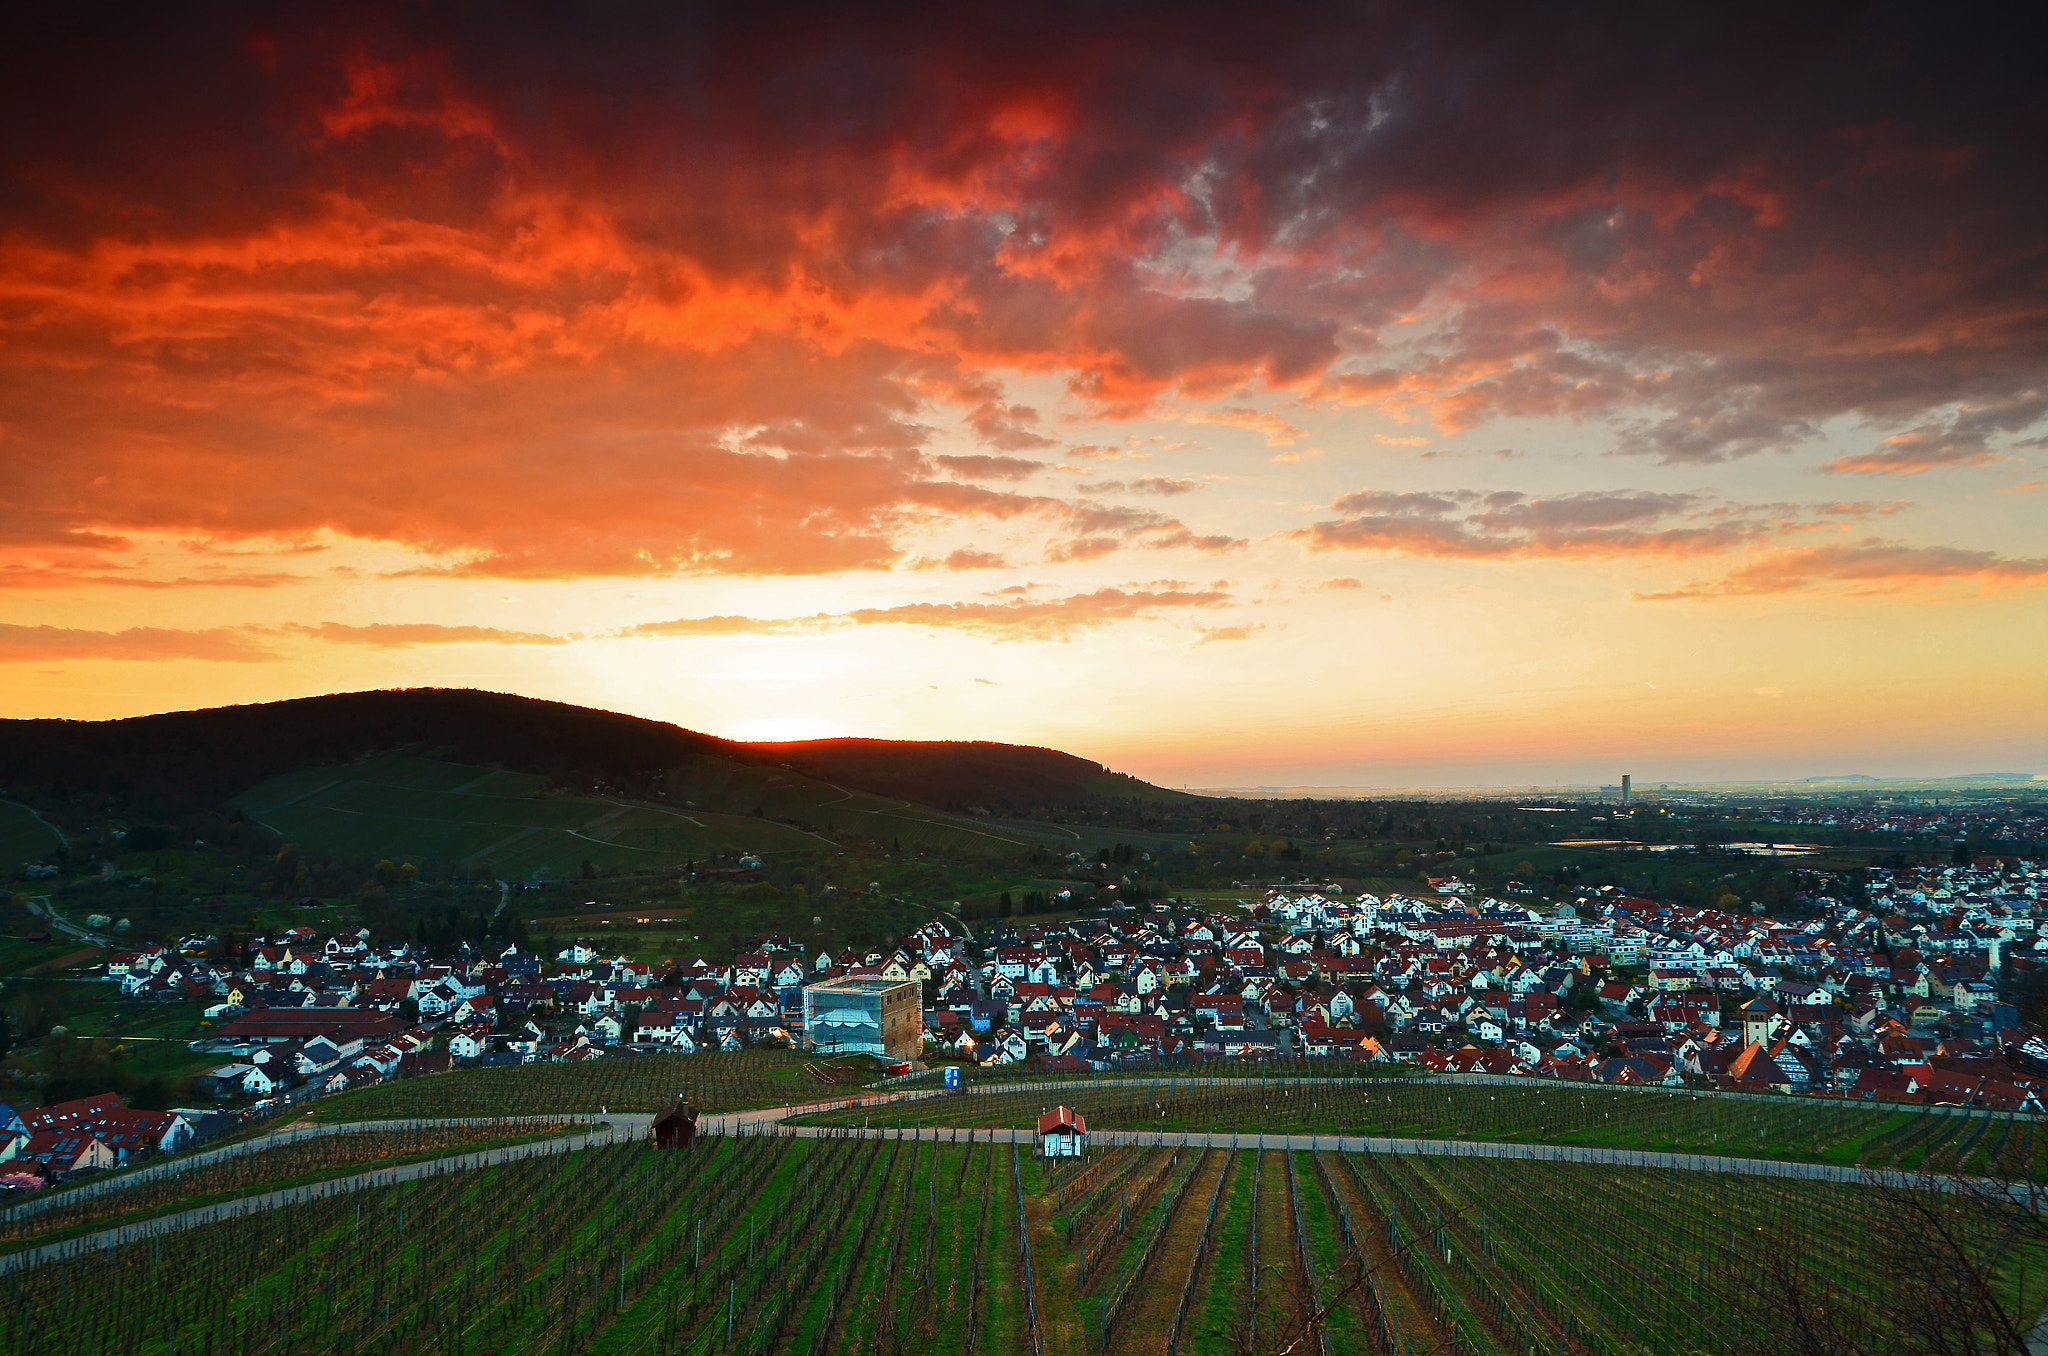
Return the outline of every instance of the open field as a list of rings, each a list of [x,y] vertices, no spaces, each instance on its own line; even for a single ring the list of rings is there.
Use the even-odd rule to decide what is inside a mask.
[[[1670,1356],[1754,1352],[1773,1319],[1757,1288],[1787,1247],[1806,1273],[1857,1299],[1897,1293],[1884,1233],[1896,1204],[1874,1188],[1692,1172],[1325,1153],[1109,1149],[1077,1164],[1043,1165],[1004,1143],[767,1137],[705,1140],[688,1153],[654,1153],[639,1145],[598,1147],[336,1195],[33,1267],[11,1278],[0,1343],[15,1352],[364,1352],[793,1353],[1227,1353],[1225,1331],[1254,1314],[1268,1340],[1294,1322],[1301,1295],[1333,1295],[1362,1258],[1378,1271],[1336,1301],[1330,1351],[1453,1351],[1473,1356]],[[1998,1282],[2008,1304],[2039,1304],[2038,1259],[2005,1252]],[[1990,1247],[1980,1207],[1943,1196],[1932,1205],[1974,1250]]]
[[[328,1123],[422,1117],[521,1116],[600,1112],[659,1112],[679,1096],[708,1112],[748,1109],[808,1100],[854,1091],[880,1077],[865,1061],[833,1061],[828,1067],[795,1052],[756,1051],[740,1053],[618,1055],[582,1063],[558,1063],[463,1070],[391,1082],[311,1102],[308,1114]],[[823,1068],[829,1083],[808,1071]]]
[[[413,1126],[338,1131],[202,1161],[101,1192],[24,1201],[24,1208],[0,1218],[0,1253],[55,1241],[104,1227],[267,1190],[458,1153],[558,1137],[573,1132],[577,1123],[562,1120],[488,1125]]]
[[[1905,1170],[1961,1168],[1974,1174],[2048,1175],[2048,1133],[2031,1118],[1942,1108],[1889,1108],[1857,1103],[1766,1098],[1724,1093],[1618,1089],[1550,1082],[1506,1083],[1417,1079],[1267,1080],[1196,1078],[1123,1080],[1055,1089],[988,1090],[808,1116],[806,1123],[917,1127],[942,1126],[1025,1127],[1056,1101],[1082,1111],[1094,1128],[1402,1136],[1541,1143],[1638,1151],[1681,1152]]]
[[[44,942],[30,942],[25,935],[0,935],[0,975],[36,975],[58,973],[103,960],[108,953],[104,949],[82,944],[74,937],[59,933]],[[43,924],[33,930],[46,930],[48,925]]]

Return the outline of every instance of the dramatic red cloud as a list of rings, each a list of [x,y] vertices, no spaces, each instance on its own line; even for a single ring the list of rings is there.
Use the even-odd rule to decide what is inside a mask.
[[[2022,52],[1932,14],[1771,10],[1765,42],[1754,14],[1636,10],[1464,14],[1439,7],[1136,10],[615,8],[555,12],[460,5],[141,12],[112,29],[97,12],[46,9],[21,24],[0,105],[0,457],[10,477],[0,577],[106,578],[136,533],[339,534],[434,552],[446,573],[522,577],[674,572],[807,573],[905,565],[904,536],[933,521],[1046,517],[1055,559],[1086,559],[1135,545],[1228,549],[1232,539],[1136,509],[985,490],[962,481],[1024,481],[1055,434],[1006,392],[1012,373],[1052,374],[1104,418],[1220,401],[1185,418],[1247,427],[1284,446],[1302,431],[1256,404],[1262,392],[1412,411],[1454,430],[1506,415],[1607,419],[1620,452],[1704,463],[1794,445],[1844,414],[1912,432],[1835,470],[1908,471],[1980,461],[2040,416],[2048,306],[2038,280],[2044,99]],[[1359,510],[1314,532],[1319,547],[1394,541],[1479,554],[1629,540],[1650,506],[1580,522],[1551,499],[1475,519]],[[1707,549],[1741,532],[1700,523],[1641,538],[1663,550]],[[987,454],[932,456],[939,424],[984,443]]]

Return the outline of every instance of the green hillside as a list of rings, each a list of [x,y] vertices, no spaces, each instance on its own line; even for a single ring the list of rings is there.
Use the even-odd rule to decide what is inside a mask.
[[[502,879],[521,879],[542,871],[557,876],[574,875],[585,860],[605,869],[648,868],[736,851],[768,855],[818,852],[828,844],[813,834],[762,818],[703,810],[670,809],[598,796],[549,792],[542,777],[401,755],[303,771],[270,780],[234,799],[235,806],[288,841],[338,856],[478,866],[488,862]]]
[[[667,775],[666,806],[596,794],[553,791],[541,776],[407,755],[393,755],[295,772],[265,782],[233,800],[237,808],[287,841],[340,858],[400,860],[477,867],[487,862],[502,879],[522,879],[542,870],[557,877],[575,874],[586,860],[606,870],[659,867],[741,851],[767,856],[819,853],[835,846],[824,834],[849,834],[918,851],[967,852],[1035,847],[1090,851],[1112,840],[1169,840],[1162,836],[945,814],[894,799],[846,790],[787,769],[706,756],[690,758]]]
[[[1037,848],[1091,851],[1110,843],[1140,841],[1146,849],[1176,842],[1171,836],[941,812],[897,798],[846,789],[789,768],[738,763],[715,756],[692,758],[669,775],[669,792],[675,803],[711,807],[728,814],[765,816],[828,832],[856,835],[886,844],[900,842],[906,849],[971,853],[979,849]]]

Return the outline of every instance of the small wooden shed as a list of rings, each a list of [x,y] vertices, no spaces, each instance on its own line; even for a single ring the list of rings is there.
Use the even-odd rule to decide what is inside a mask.
[[[1057,1106],[1039,1117],[1037,1130],[1039,1155],[1044,1158],[1077,1158],[1083,1156],[1087,1131],[1085,1119],[1079,1112],[1064,1106]]]
[[[656,1116],[652,1124],[654,1147],[659,1150],[688,1148],[693,1140],[699,1115],[695,1108],[678,1098],[670,1108]]]

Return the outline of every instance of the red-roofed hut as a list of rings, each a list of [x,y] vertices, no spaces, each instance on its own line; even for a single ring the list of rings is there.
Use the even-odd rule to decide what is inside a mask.
[[[1079,1112],[1064,1106],[1058,1106],[1039,1117],[1037,1131],[1039,1156],[1046,1158],[1082,1157],[1084,1151],[1087,1132],[1085,1119]]]

